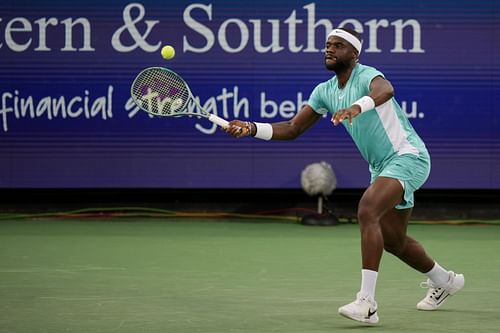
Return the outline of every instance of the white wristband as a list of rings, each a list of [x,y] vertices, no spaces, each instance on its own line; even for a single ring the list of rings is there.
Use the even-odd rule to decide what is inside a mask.
[[[256,129],[256,133],[254,137],[257,138],[265,140],[271,140],[273,135],[273,129],[271,124],[269,123],[259,123],[255,122]]]
[[[361,113],[368,111],[374,108],[375,108],[375,103],[373,99],[369,96],[363,96],[363,97],[354,102],[353,105],[359,105],[361,109]]]

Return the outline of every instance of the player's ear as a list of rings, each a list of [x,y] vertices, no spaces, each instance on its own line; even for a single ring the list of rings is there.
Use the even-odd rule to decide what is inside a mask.
[[[357,59],[359,55],[357,50],[355,48],[352,53],[352,58],[353,60],[357,60]]]
[[[352,53],[352,59],[354,62],[358,62],[359,60],[359,54],[357,50],[354,50]]]

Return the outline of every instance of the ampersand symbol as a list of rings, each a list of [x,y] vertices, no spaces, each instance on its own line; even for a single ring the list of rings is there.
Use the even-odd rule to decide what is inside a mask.
[[[154,45],[148,44],[146,40],[152,29],[160,21],[154,20],[145,20],[146,26],[146,31],[143,35],[138,31],[136,25],[145,17],[145,10],[141,3],[131,3],[126,6],[123,11],[123,20],[125,24],[123,26],[116,30],[112,37],[112,44],[115,49],[120,52],[129,52],[139,47],[145,51],[150,52],[155,52],[161,47],[161,41]],[[124,31],[128,31],[131,37],[136,43],[129,46],[126,46],[121,43],[120,37]],[[134,19],[131,14],[132,9],[138,9],[140,14]]]

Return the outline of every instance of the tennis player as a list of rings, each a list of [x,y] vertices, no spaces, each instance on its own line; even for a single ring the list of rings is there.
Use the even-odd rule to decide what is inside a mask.
[[[371,183],[360,199],[357,215],[360,228],[362,261],[361,286],[354,301],[339,308],[339,313],[347,318],[370,324],[376,324],[379,320],[375,298],[376,285],[380,262],[384,250],[396,256],[405,263],[427,276],[428,280],[421,285],[428,288],[427,295],[415,306],[420,310],[435,310],[464,286],[464,276],[445,269],[428,255],[420,243],[407,235],[407,227],[414,203],[414,192],[422,186],[428,177],[431,165],[429,154],[424,143],[411,125],[395,99],[393,87],[379,70],[358,62],[362,44],[360,36],[355,30],[339,28],[329,32],[325,52],[325,64],[327,69],[335,72],[335,76],[315,87],[306,105],[289,121],[270,123],[245,122],[238,120],[231,121],[225,131],[235,137],[252,136],[265,140],[291,140],[300,136],[327,113],[332,113],[331,120],[334,126],[342,124],[352,137],[362,156],[369,164]]]

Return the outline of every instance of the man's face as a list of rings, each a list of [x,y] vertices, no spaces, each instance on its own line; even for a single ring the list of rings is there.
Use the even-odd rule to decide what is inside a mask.
[[[328,70],[336,71],[345,69],[350,67],[352,62],[356,57],[356,51],[352,45],[348,42],[342,38],[335,36],[330,36],[327,41],[325,51],[325,65]]]

